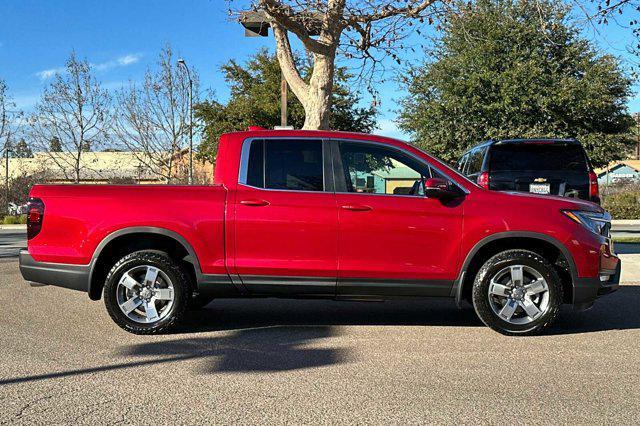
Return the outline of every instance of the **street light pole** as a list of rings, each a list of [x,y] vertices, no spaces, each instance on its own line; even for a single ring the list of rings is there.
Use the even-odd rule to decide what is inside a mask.
[[[184,59],[179,59],[178,64],[183,66],[186,71],[188,77],[189,85],[189,167],[188,184],[191,185],[193,184],[193,82],[191,78],[189,68],[188,68]]]
[[[9,158],[10,142],[8,136],[5,145],[5,195],[6,213],[10,215],[9,206],[9,198],[10,194],[9,179]]]

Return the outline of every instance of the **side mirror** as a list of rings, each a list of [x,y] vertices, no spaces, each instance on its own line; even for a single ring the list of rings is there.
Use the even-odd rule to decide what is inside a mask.
[[[453,198],[457,197],[459,193],[447,180],[439,178],[431,178],[424,180],[424,186],[425,196],[429,198],[435,198],[442,199]]]

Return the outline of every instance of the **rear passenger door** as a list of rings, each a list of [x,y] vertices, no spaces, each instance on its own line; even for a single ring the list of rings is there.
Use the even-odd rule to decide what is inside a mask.
[[[253,294],[275,295],[279,294],[334,295],[337,271],[337,209],[329,160],[328,145],[320,139],[271,139],[245,140],[242,151],[239,180],[234,207],[235,211],[235,269],[245,287]]]

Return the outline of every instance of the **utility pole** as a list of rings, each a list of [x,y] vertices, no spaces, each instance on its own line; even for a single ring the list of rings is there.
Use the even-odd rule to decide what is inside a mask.
[[[287,105],[288,85],[283,73],[281,72],[281,127],[287,127]]]
[[[636,112],[633,116],[635,120],[636,124],[636,137],[637,141],[636,150],[636,160],[640,160],[640,113]]]
[[[187,73],[189,84],[189,167],[188,184],[193,186],[193,82],[191,78],[189,68],[188,68],[184,59],[179,59],[178,64],[183,66]]]

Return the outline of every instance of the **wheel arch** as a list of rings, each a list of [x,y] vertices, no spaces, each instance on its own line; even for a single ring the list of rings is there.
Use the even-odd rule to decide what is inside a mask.
[[[108,262],[118,256],[122,256],[128,252],[144,249],[164,249],[170,252],[169,254],[184,260],[188,264],[193,265],[188,270],[195,282],[201,281],[202,273],[198,257],[195,251],[188,241],[183,236],[176,232],[165,228],[146,227],[131,227],[120,229],[109,234],[100,242],[94,251],[90,265],[88,294],[91,300],[99,300],[101,295],[104,284],[103,280],[110,268]],[[136,239],[147,235],[145,239]]]
[[[473,284],[475,273],[491,256],[505,250],[516,248],[535,251],[541,254],[560,254],[558,261],[566,261],[567,272],[563,273],[559,270],[563,284],[565,302],[571,302],[573,295],[573,286],[578,275],[574,259],[568,249],[558,240],[548,235],[535,232],[523,231],[507,231],[488,236],[476,243],[466,256],[452,290],[457,306],[460,307],[470,291]]]

